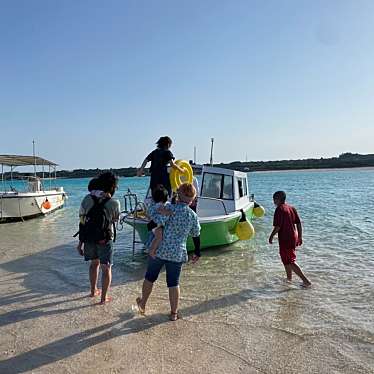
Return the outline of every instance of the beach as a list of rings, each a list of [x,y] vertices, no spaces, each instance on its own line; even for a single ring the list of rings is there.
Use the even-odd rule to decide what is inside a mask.
[[[264,219],[254,221],[257,236],[252,240],[223,248],[204,250],[199,264],[186,264],[181,281],[181,319],[175,322],[168,321],[169,306],[164,272],[157,283],[148,304],[146,316],[138,315],[134,300],[139,295],[146,265],[146,257],[139,248],[133,258],[131,252],[131,230],[126,228],[118,234],[113,271],[112,302],[103,306],[97,304],[99,300],[88,297],[88,267],[77,253],[72,237],[77,225],[76,218],[80,200],[85,193],[86,180],[64,180],[64,189],[69,193],[69,201],[66,207],[46,217],[22,222],[0,225],[0,373],[212,373],[374,373],[374,287],[372,278],[374,242],[373,238],[374,170],[344,170],[327,172],[250,173],[250,190],[268,211]],[[284,271],[278,256],[277,244],[267,245],[267,239],[271,229],[273,208],[270,195],[279,185],[289,192],[289,201],[297,207],[304,224],[304,244],[298,255],[298,260],[313,284],[311,289],[303,290],[296,278],[291,285],[284,282]],[[130,184],[140,195],[145,191],[147,179],[125,178],[120,181],[119,199]]]

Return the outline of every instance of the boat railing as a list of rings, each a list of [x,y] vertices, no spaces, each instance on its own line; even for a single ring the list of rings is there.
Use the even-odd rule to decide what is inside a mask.
[[[218,205],[222,205],[223,210],[226,216],[227,215],[228,215],[227,209],[225,204],[223,200],[221,199],[209,197],[204,196],[201,196],[197,197],[198,201],[201,200],[213,201],[221,204],[216,204]]]
[[[139,202],[137,194],[130,191],[132,190],[128,189],[127,193],[123,195],[124,201],[124,211],[121,213],[129,213],[131,214],[140,209],[142,208],[144,208],[139,206],[141,202]]]

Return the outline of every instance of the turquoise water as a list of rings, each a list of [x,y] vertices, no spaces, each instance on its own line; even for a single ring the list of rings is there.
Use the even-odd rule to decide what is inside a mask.
[[[223,309],[215,311],[215,316],[220,320],[239,322],[244,318],[257,320],[264,325],[279,326],[301,336],[313,345],[313,338],[328,339],[338,351],[348,368],[341,372],[351,372],[359,367],[362,372],[372,372],[368,368],[374,366],[374,216],[374,169],[348,169],[344,170],[270,172],[249,173],[250,191],[266,210],[266,216],[253,222],[257,234],[253,240],[246,242],[239,242],[229,247],[206,250],[198,266],[193,267],[187,266],[182,279],[186,300],[196,300],[196,289],[200,298],[206,300],[224,295],[239,295],[238,304],[244,299],[254,303],[257,309],[251,309],[244,303],[237,312],[231,311],[228,316]],[[64,208],[48,216],[23,222],[0,225],[0,234],[2,245],[3,269],[14,271],[18,262],[13,259],[37,252],[40,259],[55,270],[67,285],[85,289],[87,285],[87,269],[75,253],[73,235],[77,229],[77,218],[80,201],[86,193],[88,179],[59,180],[59,185],[63,186],[69,197]],[[298,262],[313,283],[311,290],[300,290],[297,278],[292,286],[283,283],[284,271],[278,256],[277,244],[268,245],[268,237],[272,227],[272,215],[274,211],[272,193],[281,189],[287,191],[287,201],[296,207],[303,222],[304,244],[298,252]],[[117,288],[117,298],[124,292],[138,293],[147,259],[139,248],[132,258],[131,230],[126,227],[118,233],[113,280],[117,286],[129,281],[125,288]],[[123,206],[123,195],[129,188],[141,196],[145,194],[149,180],[145,178],[121,178],[116,196]],[[74,252],[74,259],[64,261],[63,265],[57,265],[61,255],[61,248],[70,255]],[[329,360],[329,352],[321,352],[319,357]],[[55,287],[53,292],[59,292],[60,283]]]

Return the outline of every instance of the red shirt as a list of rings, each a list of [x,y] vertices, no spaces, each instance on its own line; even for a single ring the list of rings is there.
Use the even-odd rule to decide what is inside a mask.
[[[273,226],[277,226],[280,227],[280,231],[278,233],[278,239],[280,247],[291,249],[295,248],[297,243],[298,236],[297,231],[295,225],[301,223],[297,212],[295,208],[285,203],[278,206],[275,211],[274,215]]]

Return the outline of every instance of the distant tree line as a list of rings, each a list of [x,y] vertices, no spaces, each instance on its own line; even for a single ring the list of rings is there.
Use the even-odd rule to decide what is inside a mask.
[[[374,154],[363,155],[350,153],[343,153],[338,157],[328,158],[291,160],[265,161],[255,161],[245,162],[237,161],[226,164],[222,163],[214,166],[218,166],[241,171],[263,171],[286,170],[313,169],[340,168],[374,167]]]
[[[289,170],[312,169],[343,168],[368,167],[374,167],[374,154],[368,154],[364,155],[351,153],[343,153],[339,157],[312,159],[289,160],[267,161],[252,161],[246,162],[236,161],[229,163],[225,163],[215,164],[214,166],[237,170],[246,172],[261,171]],[[65,170],[57,171],[56,176],[59,178],[91,178],[108,169],[100,169],[85,169]],[[137,168],[133,167],[127,167],[129,168],[109,169],[117,175],[121,177],[132,177],[136,175]],[[10,178],[10,173],[4,173],[6,179]],[[17,177],[18,172],[13,172],[13,177]],[[32,175],[32,173],[20,173],[23,175],[28,174]],[[43,173],[36,173],[41,177]],[[149,173],[148,168],[145,173]],[[46,178],[49,173],[45,173]]]

